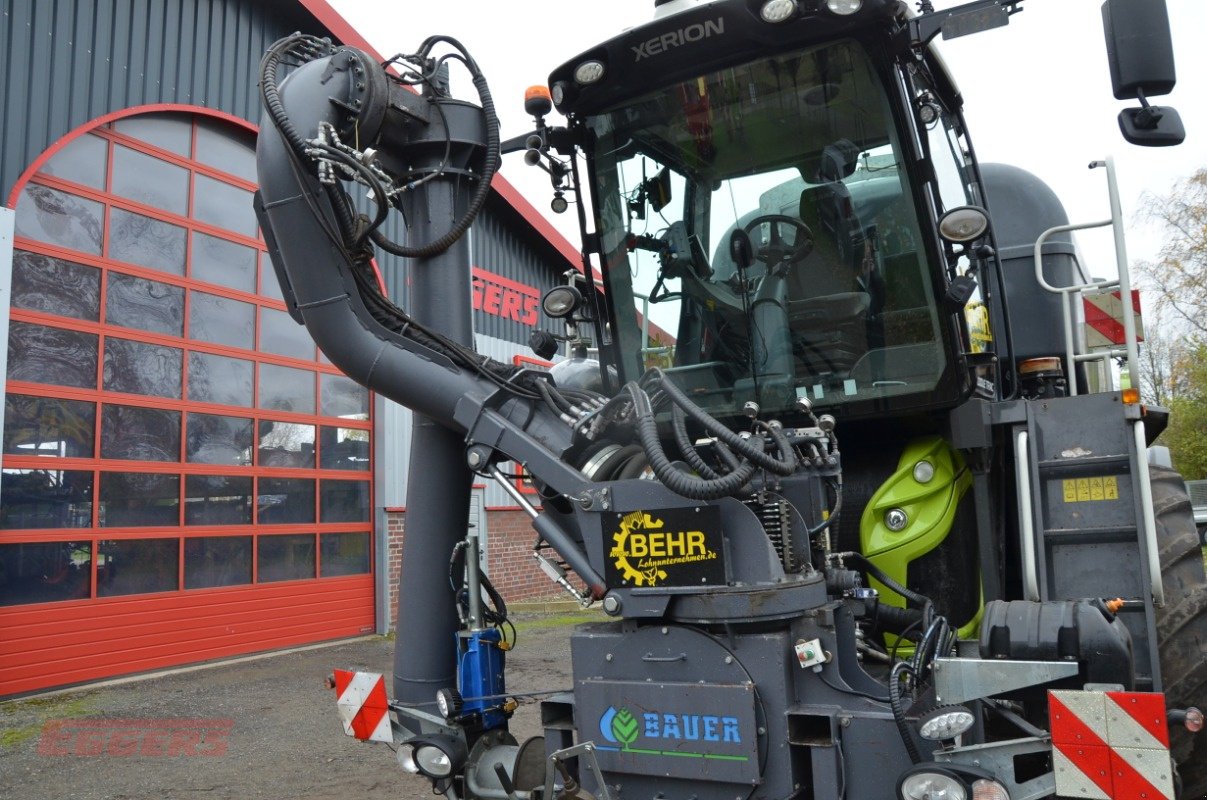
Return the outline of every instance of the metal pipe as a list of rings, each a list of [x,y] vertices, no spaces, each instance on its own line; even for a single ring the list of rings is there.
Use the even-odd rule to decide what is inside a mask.
[[[1150,474],[1144,428],[1142,420],[1132,422],[1135,441],[1135,458],[1137,466],[1135,478],[1140,494],[1142,532],[1144,540],[1153,600],[1155,605],[1159,607],[1165,606],[1165,602],[1153,504]]]
[[[1025,600],[1040,601],[1035,546],[1031,488],[1031,478],[1029,464],[1029,438],[1027,430],[1019,430],[1015,436],[1016,479],[1018,492],[1019,524],[1023,562],[1022,576]]]
[[[1139,383],[1136,370],[1139,360],[1134,317],[1132,310],[1130,276],[1127,259],[1125,234],[1113,157],[1108,156],[1102,163],[1106,168],[1119,280],[1119,287],[1122,309],[1125,344],[1128,354],[1128,369],[1129,387],[1139,389]]]

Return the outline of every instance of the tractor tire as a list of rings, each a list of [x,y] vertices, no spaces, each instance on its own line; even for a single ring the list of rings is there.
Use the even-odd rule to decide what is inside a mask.
[[[1194,707],[1207,711],[1207,579],[1204,572],[1204,554],[1184,482],[1175,471],[1150,465],[1151,483],[1158,545],[1166,604],[1156,610],[1156,624],[1163,686],[1168,708]],[[1182,800],[1202,800],[1207,797],[1207,732],[1193,735],[1181,725],[1171,726],[1171,749],[1182,783]]]

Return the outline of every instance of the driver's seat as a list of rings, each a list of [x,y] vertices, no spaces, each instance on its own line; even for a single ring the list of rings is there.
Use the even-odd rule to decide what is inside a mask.
[[[873,301],[866,287],[859,282],[867,242],[864,227],[854,212],[849,190],[839,180],[805,189],[801,194],[798,214],[813,234],[814,246],[809,256],[795,266],[788,279],[789,316],[794,338],[794,352],[806,371],[814,374],[831,373],[848,373],[853,365],[868,349],[867,318]]]

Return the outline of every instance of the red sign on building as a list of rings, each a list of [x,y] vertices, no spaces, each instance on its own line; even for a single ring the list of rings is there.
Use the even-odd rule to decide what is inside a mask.
[[[478,267],[472,267],[472,275],[473,309],[526,325],[535,325],[538,319],[538,312],[540,301],[540,292],[535,288],[500,276]]]

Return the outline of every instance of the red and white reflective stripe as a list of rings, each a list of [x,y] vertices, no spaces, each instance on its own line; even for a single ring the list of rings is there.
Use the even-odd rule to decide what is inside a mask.
[[[1050,691],[1049,706],[1057,796],[1090,800],[1173,800],[1174,792],[1164,696],[1158,693],[1067,691]]]
[[[334,675],[338,699],[337,708],[346,734],[362,740],[393,742],[384,678],[381,674],[335,670]]]

